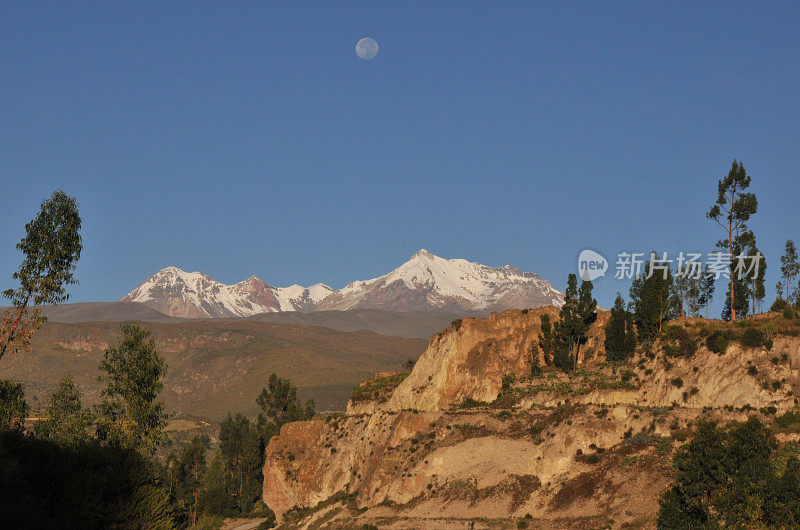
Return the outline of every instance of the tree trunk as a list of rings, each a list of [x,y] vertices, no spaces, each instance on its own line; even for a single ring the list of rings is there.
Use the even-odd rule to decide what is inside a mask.
[[[732,322],[736,320],[735,302],[734,283],[733,270],[731,270],[730,285],[730,294],[731,316],[731,320]],[[732,237],[733,231],[732,220],[729,215],[729,248],[731,263],[733,259],[733,254]]]
[[[194,504],[193,508],[191,512],[191,516],[192,524],[193,526],[197,524],[197,511],[199,491],[199,484],[197,490],[195,490],[194,497]]]
[[[4,356],[8,347],[15,339],[15,333],[17,328],[20,324],[23,316],[27,311],[31,295],[32,294],[28,293],[22,305],[18,309],[18,315],[8,335],[7,340],[0,344],[0,359]],[[788,282],[787,284],[787,294],[788,292]],[[787,298],[788,300],[788,293]]]

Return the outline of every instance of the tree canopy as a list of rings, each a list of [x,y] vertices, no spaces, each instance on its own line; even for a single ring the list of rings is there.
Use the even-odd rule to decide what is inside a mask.
[[[149,332],[132,323],[127,323],[122,326],[123,338],[119,344],[106,350],[99,366],[101,373],[99,380],[107,384],[103,392],[103,399],[99,406],[98,434],[102,439],[127,447],[133,447],[148,455],[154,454],[161,438],[161,431],[165,423],[164,403],[157,398],[163,387],[162,378],[166,372],[166,364],[156,349]]]
[[[775,458],[777,443],[771,431],[754,416],[745,422],[737,424],[728,429],[721,429],[715,422],[701,421],[692,440],[679,450],[674,459],[677,478],[675,485],[661,496],[658,523],[659,528],[726,528],[730,527],[749,528],[796,528],[800,523],[800,462],[795,455],[784,462]]]
[[[42,202],[40,211],[34,219],[25,226],[26,235],[16,246],[24,255],[22,263],[12,277],[19,282],[18,288],[5,290],[2,294],[11,301],[11,307],[3,311],[0,317],[0,359],[8,351],[18,351],[29,347],[31,335],[40,327],[44,319],[37,308],[31,309],[31,305],[56,304],[66,301],[69,296],[65,287],[78,283],[73,274],[82,249],[82,242],[80,234],[81,220],[75,199],[58,190]]]
[[[728,250],[731,256],[735,256],[737,246],[740,250],[745,246],[739,239],[746,230],[746,222],[757,212],[758,202],[755,194],[745,191],[750,187],[751,179],[741,163],[734,160],[727,176],[718,182],[718,194],[715,202],[706,214],[707,218],[713,220],[723,228],[726,237],[718,242],[717,246]],[[735,298],[741,292],[734,286],[734,274],[732,274],[728,293],[729,299],[728,305],[731,309],[731,319],[736,321],[737,304]],[[732,261],[731,268],[731,274],[734,266]]]
[[[580,348],[587,340],[587,333],[591,325],[596,319],[596,312],[597,302],[592,296],[592,283],[587,280],[582,281],[579,289],[577,285],[577,276],[569,273],[565,298],[565,302],[559,313],[559,319],[552,324],[549,315],[541,315],[541,332],[539,336],[539,345],[542,350],[546,364],[550,359],[555,366],[565,371],[571,371],[578,365]]]

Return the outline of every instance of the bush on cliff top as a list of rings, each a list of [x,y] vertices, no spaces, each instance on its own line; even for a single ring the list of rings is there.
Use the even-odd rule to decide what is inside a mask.
[[[708,335],[706,339],[706,345],[709,350],[719,355],[723,355],[727,349],[729,341],[727,334],[719,330],[715,330]]]
[[[394,374],[366,381],[356,388],[351,396],[351,400],[355,402],[360,401],[383,400],[387,399],[389,395],[411,372],[403,372],[405,373]]]
[[[748,327],[742,334],[741,343],[743,347],[750,348],[758,348],[763,346],[765,341],[764,333],[758,329],[752,327]]]

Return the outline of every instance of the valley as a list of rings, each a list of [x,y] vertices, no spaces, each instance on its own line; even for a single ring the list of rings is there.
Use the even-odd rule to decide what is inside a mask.
[[[315,399],[318,410],[343,410],[354,387],[378,371],[400,369],[408,359],[416,359],[424,350],[426,341],[418,338],[391,337],[368,331],[341,331],[323,327],[270,322],[240,321],[188,321],[175,323],[147,322],[141,325],[151,332],[159,351],[165,358],[168,368],[162,395],[168,412],[179,416],[198,417],[218,421],[230,411],[253,415],[259,410],[254,400],[273,371],[296,382],[301,397]],[[101,322],[67,324],[48,321],[34,337],[31,351],[3,358],[0,367],[5,376],[22,382],[33,408],[40,406],[65,374],[72,374],[88,405],[97,403],[102,386],[97,380],[99,362],[105,349],[119,341],[122,335],[119,323]]]

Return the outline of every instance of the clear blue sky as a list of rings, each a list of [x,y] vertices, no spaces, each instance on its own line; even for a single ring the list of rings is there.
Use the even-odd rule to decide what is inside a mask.
[[[0,264],[1,287],[6,289],[21,258],[14,246],[42,199],[58,187],[79,198],[85,244],[72,301],[115,300],[167,264],[205,272],[228,284],[256,274],[272,285],[324,282],[335,287],[388,272],[423,247],[443,257],[461,257],[491,265],[511,264],[540,274],[561,289],[584,247],[612,256],[621,250],[710,250],[721,232],[704,216],[734,156],[750,171],[761,208],[752,223],[769,263],[769,302],[774,296],[778,256],[787,237],[800,240],[797,216],[800,186],[800,8],[797,3],[685,2],[663,9],[655,3],[349,2],[149,2],[69,3],[4,2],[0,8]],[[600,303],[609,307],[617,290],[627,293],[628,283],[607,278],[595,282]],[[381,45],[376,59],[362,62],[354,53],[355,42],[368,35]]]

